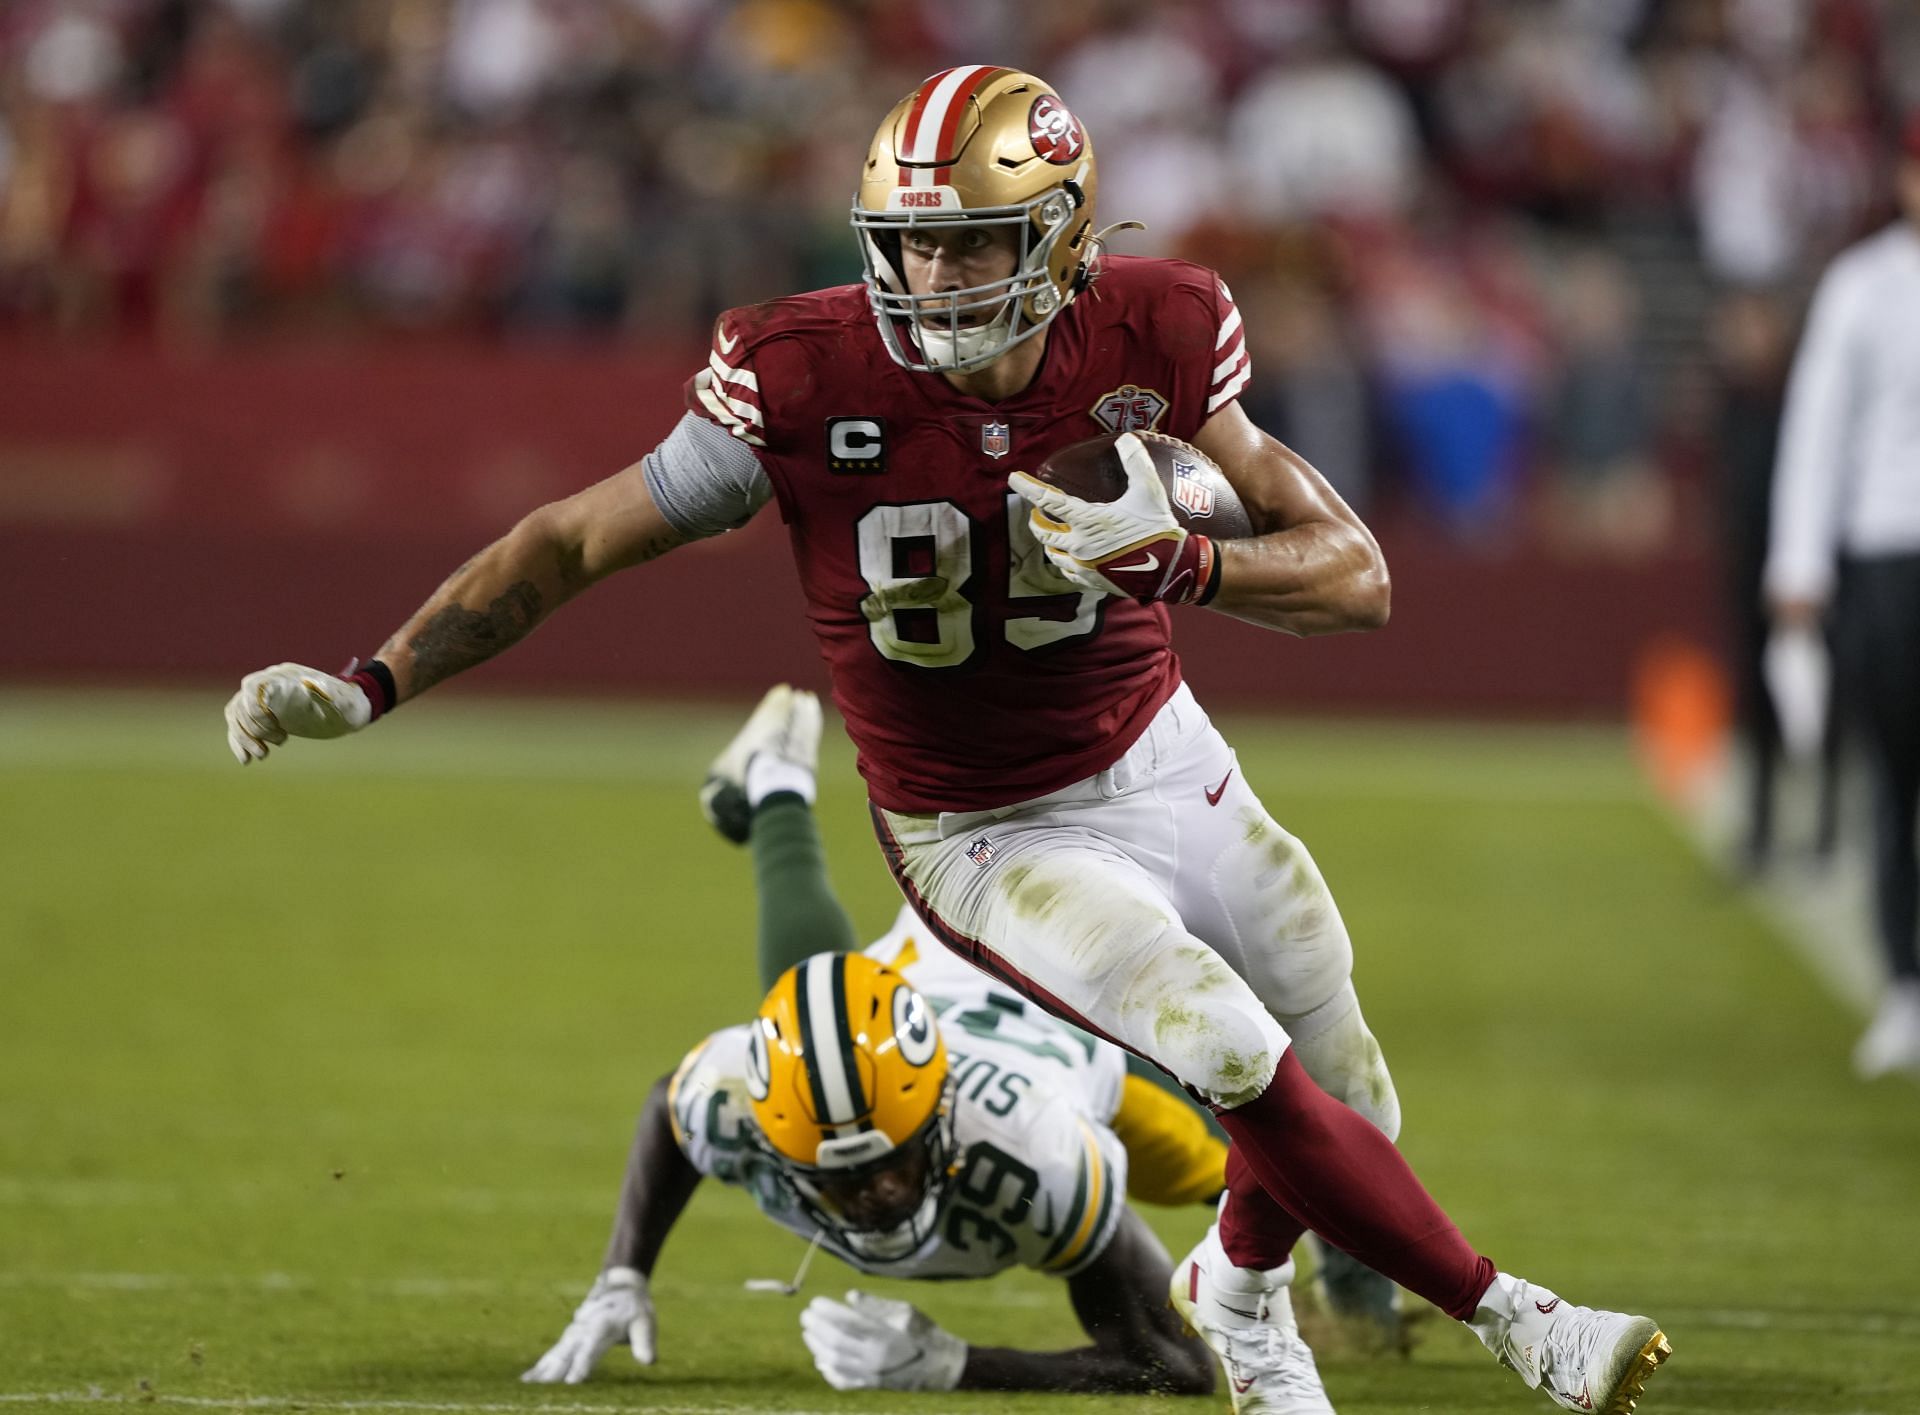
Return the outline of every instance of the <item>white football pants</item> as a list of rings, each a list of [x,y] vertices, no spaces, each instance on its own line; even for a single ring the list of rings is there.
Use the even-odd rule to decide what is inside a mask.
[[[989,811],[925,814],[873,811],[890,863],[910,900],[949,947],[1049,1010],[1146,1056],[1206,1099],[1230,1108],[1264,1091],[1289,1043],[1315,1082],[1397,1138],[1399,1103],[1379,1047],[1365,1025],[1350,979],[1353,952],[1342,918],[1309,851],[1270,817],[1239,770],[1233,753],[1184,684],[1113,767],[1046,796]]]

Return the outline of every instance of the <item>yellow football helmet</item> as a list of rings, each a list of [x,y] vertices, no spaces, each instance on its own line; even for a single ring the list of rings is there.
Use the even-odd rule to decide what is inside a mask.
[[[1083,127],[1046,83],[1028,72],[973,64],[934,74],[892,109],[873,139],[853,207],[852,224],[859,233],[869,301],[894,361],[917,371],[959,371],[981,367],[1042,330],[1089,281],[1099,245],[1092,226],[1097,182],[1093,146]],[[990,227],[1018,227],[1018,264],[1009,278],[945,293],[916,295],[908,291],[901,254],[902,232],[915,228]]]
[[[933,1230],[951,1164],[953,1147],[947,1052],[932,1008],[902,975],[862,953],[824,953],[804,960],[779,978],[760,1007],[749,1037],[746,1083],[758,1137],[809,1218],[841,1242],[870,1258],[899,1258],[915,1250]]]

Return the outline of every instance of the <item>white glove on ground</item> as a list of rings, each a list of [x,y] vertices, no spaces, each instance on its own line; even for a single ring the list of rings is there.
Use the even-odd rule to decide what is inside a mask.
[[[1171,578],[1189,533],[1178,524],[1150,453],[1135,433],[1118,437],[1113,445],[1127,474],[1127,489],[1113,502],[1086,501],[1019,471],[1009,477],[1009,487],[1032,504],[1031,526],[1046,555],[1062,574],[1085,589],[1152,600]]]
[[[1830,690],[1830,663],[1824,638],[1818,628],[1782,627],[1772,631],[1763,654],[1763,673],[1773,702],[1783,742],[1791,756],[1802,760],[1817,757],[1824,737]]]
[[[645,1366],[655,1363],[655,1319],[646,1277],[631,1268],[615,1267],[599,1275],[568,1326],[554,1346],[520,1377],[524,1383],[582,1383],[604,1354],[623,1340],[628,1341],[636,1361]]]
[[[285,663],[247,675],[225,709],[229,747],[240,764],[267,757],[270,747],[284,743],[289,736],[324,739],[342,736],[366,726],[373,716],[372,703],[359,685],[319,670],[293,663]]]
[[[966,1365],[968,1346],[909,1304],[849,1290],[846,1303],[816,1296],[801,1313],[802,1335],[822,1376],[837,1390],[874,1389],[950,1391],[957,1386]]]

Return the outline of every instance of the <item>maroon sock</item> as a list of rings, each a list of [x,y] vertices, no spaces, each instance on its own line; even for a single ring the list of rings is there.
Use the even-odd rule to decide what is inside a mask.
[[[1460,1320],[1470,1318],[1497,1271],[1490,1260],[1477,1254],[1424,1189],[1394,1144],[1370,1122],[1314,1085],[1290,1050],[1283,1055],[1271,1085],[1254,1100],[1217,1116],[1239,1155],[1282,1208],[1334,1245]],[[1259,1256],[1270,1255],[1262,1242]]]
[[[1306,1228],[1264,1189],[1238,1145],[1229,1148],[1225,1171],[1229,1199],[1221,1214],[1218,1225],[1221,1243],[1230,1261],[1238,1267],[1266,1271],[1285,1264]]]

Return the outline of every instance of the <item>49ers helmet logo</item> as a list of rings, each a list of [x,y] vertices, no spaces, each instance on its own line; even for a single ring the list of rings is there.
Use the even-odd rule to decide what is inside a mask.
[[[1035,99],[1029,111],[1029,133],[1037,154],[1050,163],[1062,165],[1078,161],[1085,151],[1085,139],[1079,122],[1055,95],[1044,94]]]

